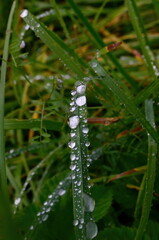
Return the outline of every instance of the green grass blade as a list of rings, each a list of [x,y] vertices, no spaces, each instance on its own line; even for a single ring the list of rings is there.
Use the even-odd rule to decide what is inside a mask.
[[[77,15],[80,19],[83,24],[91,34],[93,37],[93,42],[95,42],[97,48],[101,49],[101,48],[105,47],[105,43],[102,40],[100,36],[96,30],[94,28],[83,14],[76,3],[72,0],[68,0],[69,3],[72,8],[73,8]],[[110,52],[106,53],[117,68],[119,71],[126,79],[135,90],[137,87],[137,85],[133,78],[132,79],[129,75],[121,65],[117,58]]]
[[[54,10],[55,9],[57,17],[58,18],[60,23],[67,38],[68,40],[70,37],[70,36],[67,28],[62,16],[59,10],[58,6],[56,2],[56,0],[51,0],[51,2],[53,6]]]
[[[152,137],[151,137],[148,132],[148,159],[146,176],[145,181],[145,188],[144,199],[143,204],[142,213],[139,225],[135,239],[136,240],[141,240],[143,236],[148,220],[150,211],[151,209],[151,205],[153,193],[154,183],[155,180],[156,164],[157,144],[156,143]],[[145,107],[146,117],[154,129],[155,129],[155,125],[153,107],[153,101],[151,100],[147,100],[145,103]]]
[[[127,96],[123,90],[120,87],[118,82],[107,74],[107,73],[103,68],[96,60],[92,60],[90,63],[91,66],[94,70],[96,74],[100,77],[101,77],[101,81],[105,82],[106,87],[108,87],[114,94],[119,101],[119,102],[123,104],[127,111],[131,113],[135,118],[135,119],[141,123],[144,128],[148,131],[150,135],[154,138],[157,143],[159,143],[159,139],[158,135],[154,129],[146,119],[144,115],[141,112],[136,106],[134,103],[134,100]]]
[[[56,54],[57,58],[58,58],[71,70],[75,73],[76,73],[79,78],[83,78],[85,76],[81,68],[82,65],[86,66],[84,62],[77,56],[73,50],[69,49],[69,47],[64,43],[62,39],[58,37],[55,33],[51,32],[45,25],[35,18],[32,14],[27,11],[29,10],[23,10],[23,13],[22,11],[21,16],[24,20],[31,28],[40,39]]]
[[[152,2],[154,6],[154,10],[155,10],[158,17],[159,17],[159,2],[156,0],[152,0]]]
[[[69,119],[69,125],[71,129],[71,141],[69,142],[69,146],[71,149],[71,164],[70,168],[72,171],[72,176],[73,198],[74,220],[75,231],[77,240],[81,239],[82,240],[91,239],[95,237],[97,233],[97,228],[96,224],[92,220],[92,213],[94,209],[95,204],[94,200],[90,196],[90,190],[88,182],[88,169],[91,160],[87,153],[87,148],[90,144],[88,141],[87,112],[86,109],[86,95],[85,97],[86,84],[83,82],[77,82],[75,89],[75,91],[71,92],[72,96],[71,103],[70,102],[71,110],[70,108],[71,115]]]
[[[22,120],[10,119],[5,119],[4,124],[4,128],[5,130],[14,129],[28,129],[39,128],[39,130],[41,125],[41,121],[42,120],[38,119]],[[58,122],[50,120],[43,120],[43,127],[49,130],[61,131],[61,129],[63,125],[61,122]]]
[[[154,57],[150,49],[148,44],[148,40],[140,14],[135,2],[135,0],[129,0],[125,1],[127,2],[128,9],[131,20],[132,23],[136,34],[142,51],[143,52],[150,76],[155,80],[156,78],[159,74],[158,69],[157,69],[154,61]]]

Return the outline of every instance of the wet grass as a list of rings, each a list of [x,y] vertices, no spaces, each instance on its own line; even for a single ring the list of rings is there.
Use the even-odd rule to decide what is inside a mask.
[[[91,239],[102,240],[106,239],[111,240],[129,239],[138,240],[158,239],[158,189],[158,156],[157,149],[159,141],[158,130],[158,91],[159,87],[158,80],[158,1],[129,0],[123,1],[77,1],[69,0],[65,2],[52,1],[29,1],[22,3],[13,4],[10,16],[3,16],[8,22],[6,38],[2,39],[4,54],[1,58],[0,107],[0,169],[1,213],[0,238],[6,240],[13,239],[46,240],[50,239],[63,240],[86,240]],[[10,226],[13,231],[7,231],[5,226]]]

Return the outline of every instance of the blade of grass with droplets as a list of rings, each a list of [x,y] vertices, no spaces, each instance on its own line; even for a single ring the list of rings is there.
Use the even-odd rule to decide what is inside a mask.
[[[83,24],[87,29],[93,37],[93,42],[95,42],[96,47],[100,49],[104,47],[105,47],[105,43],[102,40],[100,36],[96,30],[94,28],[89,22],[88,20],[83,14],[76,3],[72,0],[68,0],[68,1],[70,5],[76,13],[79,18]],[[113,63],[117,68],[122,75],[123,75],[133,88],[136,89],[137,87],[137,85],[133,78],[129,75],[121,65],[117,58],[110,52],[107,53],[107,54]]]
[[[144,27],[139,11],[134,0],[126,0],[129,14],[136,34],[139,42],[139,44],[144,55],[146,63],[150,75],[154,81],[159,74],[159,73],[155,64],[153,53],[151,51],[149,47],[147,35],[145,30]]]
[[[145,231],[149,216],[151,208],[152,199],[154,184],[155,180],[156,166],[156,159],[157,149],[157,145],[153,138],[148,134],[148,155],[147,170],[145,180],[145,187],[144,196],[141,219],[140,220],[139,227],[138,227],[136,235],[135,240],[141,240]],[[150,122],[151,126],[155,129],[155,124],[153,106],[153,101],[152,99],[150,100],[146,100],[145,105],[146,119]]]
[[[59,182],[59,183],[53,192],[50,194],[49,195],[45,202],[44,202],[42,207],[40,211],[36,214],[36,218],[26,234],[26,239],[33,239],[33,237],[39,225],[45,222],[48,218],[50,213],[58,202],[59,202],[61,196],[63,196],[66,192],[69,187],[70,187],[71,183],[71,174],[69,173],[63,180]]]
[[[74,217],[74,222],[76,237],[77,240],[80,239],[82,240],[91,239],[95,237],[97,233],[97,228],[96,224],[92,221],[92,213],[94,209],[95,205],[94,201],[90,196],[90,188],[88,182],[89,179],[88,174],[88,169],[91,160],[87,153],[87,148],[90,144],[88,141],[88,131],[87,122],[86,99],[85,93],[86,87],[86,83],[82,82],[76,82],[75,90],[71,92],[72,96],[70,107],[71,105],[70,111],[71,115],[69,119],[69,125],[71,129],[71,140],[68,145],[71,149],[71,164],[70,168],[72,172],[73,201]]]
[[[41,40],[54,52],[59,59],[61,59],[64,64],[66,64],[67,67],[75,73],[76,73],[79,78],[83,78],[85,76],[81,68],[82,66],[84,67],[87,65],[82,59],[78,57],[76,53],[65,44],[62,39],[58,37],[55,33],[50,31],[46,26],[37,19],[30,13],[29,14],[28,10],[23,10],[23,13],[22,11],[21,16],[24,20],[30,27]]]
[[[141,112],[136,106],[134,103],[134,100],[132,99],[128,96],[125,93],[121,88],[119,84],[116,80],[109,76],[102,66],[95,60],[92,60],[90,63],[91,66],[94,70],[96,74],[100,77],[102,77],[98,79],[104,82],[102,83],[105,83],[105,86],[111,90],[119,101],[121,103],[125,106],[126,110],[132,114],[135,118],[135,119],[141,123],[144,128],[148,131],[150,135],[154,138],[157,143],[159,143],[159,137],[155,130],[154,129],[146,119],[144,115]]]

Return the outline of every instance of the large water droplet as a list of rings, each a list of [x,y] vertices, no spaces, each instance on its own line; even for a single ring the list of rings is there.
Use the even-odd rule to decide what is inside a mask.
[[[84,106],[82,105],[86,104],[86,97],[85,96],[81,96],[76,99],[76,104],[79,106]]]
[[[68,145],[72,150],[74,148],[76,144],[74,144],[76,143],[72,141],[68,143]]]
[[[78,126],[79,122],[79,118],[76,114],[76,116],[71,116],[69,119],[69,125],[71,129],[74,129]]]
[[[86,237],[89,239],[94,239],[92,238],[96,237],[96,236],[98,232],[98,230],[97,225],[93,222],[88,222],[86,226]]]
[[[87,87],[83,84],[82,84],[78,86],[77,89],[77,93],[82,94],[85,92],[86,88]]]
[[[95,203],[94,199],[91,198],[88,194],[84,193],[83,194],[84,204],[84,208],[85,212],[93,212],[94,208],[95,208]]]
[[[26,17],[28,15],[28,11],[29,10],[25,9],[21,12],[20,17],[22,18]]]

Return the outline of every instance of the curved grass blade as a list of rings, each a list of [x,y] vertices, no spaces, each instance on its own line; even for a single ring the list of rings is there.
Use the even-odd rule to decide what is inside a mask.
[[[30,13],[25,8],[21,14],[21,16],[24,20],[41,40],[56,54],[57,58],[61,59],[64,64],[66,64],[67,67],[75,73],[76,73],[79,78],[83,78],[85,76],[81,68],[81,66],[84,66],[85,67],[86,65],[83,60],[78,57],[73,50],[72,50],[64,43],[62,39],[58,37],[55,33],[51,32],[46,26],[37,19]]]
[[[151,51],[148,44],[148,40],[146,32],[144,28],[144,26],[138,9],[134,0],[126,0],[130,17],[136,34],[141,48],[145,58],[146,64],[148,68],[150,76],[152,76],[152,77],[154,81],[159,74],[159,72],[155,64],[153,53]]]
[[[157,145],[153,138],[148,134],[148,155],[147,170],[145,180],[145,187],[143,204],[142,213],[139,225],[135,239],[136,240],[141,240],[143,236],[148,221],[149,215],[151,209],[151,205],[153,193],[154,184],[155,180],[156,164]],[[146,100],[145,105],[146,119],[150,122],[151,126],[155,129],[155,124],[153,107],[153,103],[152,99],[150,100]]]
[[[136,120],[140,122],[142,125],[153,138],[158,144],[159,142],[159,137],[157,133],[154,129],[146,119],[144,115],[141,112],[136,106],[134,103],[134,100],[127,96],[124,91],[120,88],[119,82],[115,81],[116,80],[111,77],[110,77],[104,69],[96,60],[92,60],[90,63],[91,66],[94,70],[96,74],[100,77],[99,80],[106,84],[104,85],[111,90],[114,94],[120,103],[122,103],[128,112],[129,112],[134,116]]]

